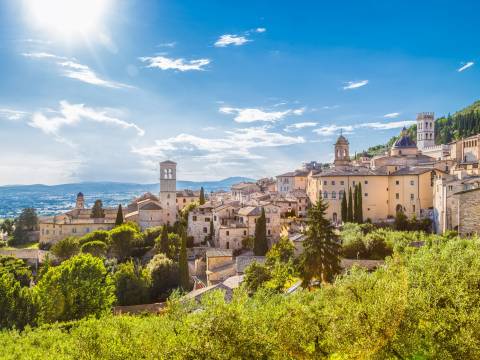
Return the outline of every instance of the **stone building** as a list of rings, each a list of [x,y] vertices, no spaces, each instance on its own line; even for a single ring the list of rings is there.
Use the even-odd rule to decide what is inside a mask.
[[[236,184],[232,185],[231,190],[231,196],[232,200],[238,201],[241,203],[245,203],[249,201],[250,199],[251,194],[253,194],[260,191],[260,187],[255,183],[251,182],[243,182]]]
[[[181,191],[177,191],[176,196],[176,202],[177,212],[178,212],[182,211],[184,207],[190,204],[195,203],[199,203],[200,197],[200,191],[187,190],[183,190]]]
[[[160,204],[163,212],[162,216],[164,224],[174,224],[177,218],[176,186],[176,163],[172,161],[168,160],[160,163]]]
[[[302,190],[306,190],[307,177],[310,171],[302,169],[299,169],[292,172],[288,172],[277,176],[277,191],[282,194],[285,194],[298,189]]]

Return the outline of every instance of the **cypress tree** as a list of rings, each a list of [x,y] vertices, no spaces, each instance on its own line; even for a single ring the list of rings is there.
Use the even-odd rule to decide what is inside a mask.
[[[116,217],[115,226],[118,226],[123,224],[124,220],[122,205],[120,204],[119,204],[117,213]]]
[[[266,222],[265,211],[263,207],[262,209],[261,216],[257,220],[255,227],[254,252],[254,256],[265,256],[268,250],[268,243],[266,231]]]
[[[162,229],[162,231],[160,241],[160,252],[166,255],[168,254],[169,250],[169,249],[168,230],[166,225],[164,225]]]
[[[209,234],[210,244],[213,248],[214,246],[214,240],[215,236],[214,229],[214,224],[212,219],[210,222],[210,227],[209,231],[210,230]]]
[[[341,205],[341,214],[342,220],[344,223],[348,222],[348,210],[347,199],[347,195],[345,191],[343,194]]]
[[[353,195],[353,222],[357,223],[358,221],[358,185],[355,185]]]
[[[309,286],[311,280],[316,279],[324,283],[332,281],[335,275],[341,271],[340,262],[340,257],[341,245],[334,231],[334,227],[326,217],[326,210],[328,206],[324,201],[320,200],[313,207],[309,209],[307,219],[307,227],[306,238],[303,243],[304,250],[302,254],[300,262],[301,274],[303,281],[303,286]]]
[[[359,223],[363,223],[363,203],[362,205],[363,200],[362,191],[362,186],[360,182],[358,185],[358,190],[357,209],[357,222]]]
[[[204,189],[202,186],[200,190],[199,203],[200,205],[204,205],[205,203],[205,198]]]
[[[98,199],[99,200],[96,200],[93,207],[92,206],[92,211],[90,217],[93,218],[105,218],[105,213],[104,213],[102,201]]]
[[[353,208],[352,191],[350,187],[349,190],[349,195],[347,209],[347,221],[349,222],[353,222]]]
[[[181,235],[181,245],[179,257],[179,283],[183,290],[188,290],[189,288],[189,274],[187,257],[186,242],[186,233],[184,229],[183,228]]]

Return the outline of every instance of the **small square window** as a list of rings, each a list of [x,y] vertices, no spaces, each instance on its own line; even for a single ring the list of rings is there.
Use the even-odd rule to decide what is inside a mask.
[[[331,181],[331,185],[335,185],[335,181]]]
[[[396,180],[396,185],[399,185],[399,180]]]
[[[396,193],[396,199],[399,199],[399,193]]]
[[[327,182],[326,179],[323,183],[323,185],[327,185]]]
[[[411,184],[413,187],[414,183],[414,180],[411,180],[410,182],[410,186]]]
[[[340,181],[340,185],[344,185],[344,181]]]
[[[226,231],[226,236],[229,236],[229,231]]]
[[[414,194],[411,194],[410,196],[411,200],[414,200]]]
[[[364,196],[367,197],[368,197],[368,193],[364,193]]]
[[[364,183],[366,186],[368,184],[368,180],[365,180]]]

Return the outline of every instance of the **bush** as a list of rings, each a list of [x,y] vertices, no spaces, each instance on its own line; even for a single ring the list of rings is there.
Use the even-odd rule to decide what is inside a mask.
[[[155,227],[146,229],[143,235],[143,240],[144,246],[153,247],[155,244],[155,240],[160,236],[162,232],[163,226],[157,226],[159,227]]]
[[[148,272],[139,265],[135,265],[131,260],[127,262],[119,265],[117,270],[113,276],[113,280],[115,284],[115,291],[118,305],[135,305],[148,303],[150,299],[150,280]]]
[[[133,251],[135,247],[142,244],[141,234],[133,227],[128,223],[126,223],[111,230],[110,233],[111,245],[110,250],[113,256],[117,258],[121,262],[131,256]]]
[[[369,256],[368,255],[367,249],[363,240],[363,238],[355,238],[357,239],[353,239],[347,243],[342,244],[342,256],[349,259],[364,259]]]
[[[27,325],[34,325],[35,322],[36,312],[31,290],[27,287],[22,287],[20,282],[16,279],[14,275],[5,271],[0,271],[0,329],[13,327],[22,329]]]
[[[14,279],[19,282],[21,287],[28,287],[32,279],[32,273],[30,269],[23,260],[16,258],[12,256],[4,256],[0,255],[0,274],[4,273],[8,273],[13,275]]]
[[[153,301],[165,300],[173,289],[179,286],[179,271],[178,264],[168,258],[163,254],[158,254],[147,264],[147,269],[151,279],[151,297]]]
[[[80,245],[94,241],[99,241],[109,245],[110,240],[109,238],[110,234],[109,231],[103,230],[97,230],[92,232],[91,232],[80,238],[79,239],[78,241]]]
[[[367,235],[365,239],[367,255],[369,259],[378,260],[382,260],[386,257],[392,255],[393,251],[391,247],[387,243],[385,239],[380,232],[374,232]]]
[[[89,254],[82,254],[72,258],[55,267],[50,267],[40,280],[35,288],[38,301],[39,323],[49,323],[57,321],[70,321],[93,315],[97,317],[110,311],[115,299],[111,278],[108,274],[102,261]]]
[[[83,253],[87,253],[97,257],[105,257],[106,253],[107,253],[108,247],[104,242],[100,241],[91,241],[81,245],[81,252]]]
[[[242,284],[248,293],[251,294],[255,293],[261,286],[272,278],[272,276],[268,268],[263,264],[254,261],[244,270],[244,279]]]
[[[77,237],[70,236],[60,240],[51,247],[51,253],[57,257],[61,262],[79,253],[80,249],[80,245]]]

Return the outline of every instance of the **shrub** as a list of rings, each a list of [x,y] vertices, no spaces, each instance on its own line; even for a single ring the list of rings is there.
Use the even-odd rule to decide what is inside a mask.
[[[268,268],[263,264],[254,261],[244,270],[244,278],[243,285],[246,290],[249,294],[253,294],[265,283],[272,278],[272,276]]]
[[[342,245],[342,256],[349,259],[365,259],[368,255],[367,249],[363,240],[363,238],[359,237],[361,238],[356,238],[349,241],[350,242],[344,243]]]
[[[5,328],[10,328],[14,327],[22,329],[28,324],[33,325],[35,321],[36,310],[34,304],[31,290],[27,287],[22,287],[20,282],[15,277],[13,274],[4,271],[0,273],[0,329]]]
[[[89,242],[96,241],[100,241],[106,244],[109,244],[109,231],[103,230],[97,230],[92,232],[91,232],[82,237],[78,240],[79,244],[82,245]]]
[[[374,232],[369,234],[365,237],[366,249],[367,254],[369,259],[378,260],[382,260],[386,257],[391,255],[393,251],[391,247],[387,243],[384,236],[379,232]]]
[[[82,244],[81,246],[81,252],[83,253],[87,253],[97,257],[103,257],[106,255],[108,247],[104,242],[100,241],[92,241]]]
[[[157,226],[159,227],[155,227],[146,229],[143,235],[143,240],[144,246],[154,247],[156,239],[161,235],[163,228],[163,226]]]
[[[118,305],[135,305],[148,303],[150,296],[149,289],[150,291],[150,280],[148,272],[139,265],[135,265],[131,260],[127,262],[119,265],[117,270],[112,277],[115,284],[115,291]]]
[[[179,271],[178,264],[167,257],[163,254],[158,254],[147,264],[147,269],[151,279],[151,297],[153,301],[164,300],[174,288],[179,287]]]
[[[142,243],[141,234],[133,227],[128,224],[130,223],[126,223],[115,228],[110,231],[111,246],[110,248],[112,255],[118,259],[121,262],[128,258],[128,257],[132,256],[132,252],[136,246]]]
[[[19,282],[21,286],[29,286],[32,279],[32,273],[30,269],[23,260],[16,258],[12,256],[4,256],[0,255],[0,274],[4,273],[8,273],[13,275],[14,279]]]
[[[51,253],[57,257],[61,262],[79,253],[80,249],[80,244],[79,246],[78,238],[71,236],[60,240],[51,247]]]

